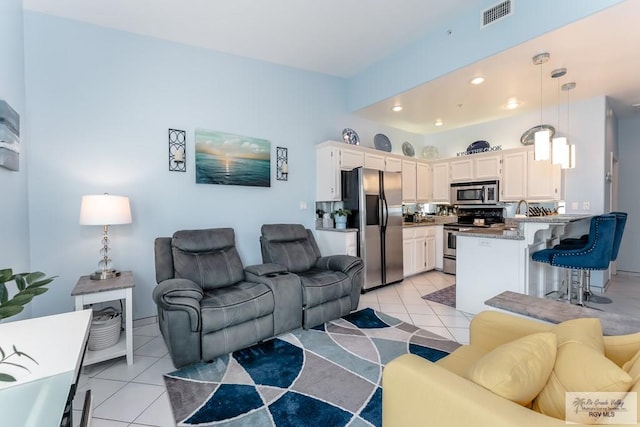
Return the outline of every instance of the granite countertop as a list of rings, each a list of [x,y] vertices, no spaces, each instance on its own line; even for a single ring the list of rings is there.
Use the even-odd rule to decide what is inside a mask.
[[[537,216],[525,217],[512,217],[508,218],[509,221],[513,221],[517,223],[522,222],[550,223],[568,223],[592,217],[594,215],[586,214],[562,214],[558,215]]]
[[[524,236],[520,234],[519,230],[508,227],[507,228],[501,227],[494,228],[472,228],[468,230],[454,232],[458,236],[463,236],[481,238],[499,239],[510,240],[524,240]]]
[[[356,228],[348,228],[342,229],[332,228],[316,227],[316,231],[321,231],[340,232],[355,232],[359,230]]]
[[[435,226],[441,225],[458,221],[456,216],[429,216],[429,220],[425,220],[417,222],[403,222],[402,224],[403,228],[408,227]]]

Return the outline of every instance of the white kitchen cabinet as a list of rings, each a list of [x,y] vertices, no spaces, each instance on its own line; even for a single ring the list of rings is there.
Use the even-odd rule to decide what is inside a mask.
[[[403,238],[403,276],[407,277],[415,274],[415,251],[414,232],[414,228],[405,228],[402,230]]]
[[[341,170],[351,170],[355,168],[364,166],[364,152],[358,150],[341,147],[339,143],[334,144],[321,144],[316,150],[316,201],[341,201]]]
[[[417,177],[416,172],[416,162],[408,160],[402,160],[402,201],[405,203],[416,202],[416,181]]]
[[[433,186],[432,181],[432,171],[429,163],[417,162],[416,167],[416,202],[427,202],[431,201],[432,197]]]
[[[474,158],[474,180],[488,180],[499,179],[501,175],[501,167],[502,155],[484,154]]]
[[[432,202],[449,202],[450,195],[449,180],[449,161],[440,161],[432,164]]]
[[[527,195],[527,166],[528,162],[527,155],[527,151],[518,151],[514,152],[503,152],[502,177],[500,184],[500,201],[517,201],[526,199]]]
[[[370,169],[382,170],[383,172],[385,169],[385,156],[380,154],[372,153],[365,153],[364,158],[364,167]]]
[[[403,255],[404,277],[406,277],[436,268],[436,238],[438,229],[442,235],[442,226],[416,226],[403,229]]]
[[[385,168],[384,170],[388,172],[401,172],[402,170],[402,160],[399,158],[390,157],[386,157],[385,160]]]
[[[469,157],[449,161],[450,175],[450,182],[470,181],[474,179],[473,170],[473,159]]]
[[[534,201],[544,201],[561,200],[561,166],[552,164],[550,160],[539,161],[534,159],[533,148],[523,150],[504,152],[503,157],[501,187],[501,201],[517,201],[521,200]]]
[[[560,200],[561,196],[561,166],[558,164],[554,164],[549,160],[535,160],[533,151],[527,151],[528,163],[527,174],[527,200],[542,200],[546,201],[555,200]]]
[[[336,255],[346,255],[357,256],[357,247],[358,243],[357,238],[357,230],[353,229],[354,230],[339,231],[330,229],[328,230],[316,230],[317,243],[321,253],[323,256]]]
[[[441,224],[437,226],[431,226],[434,230],[435,235],[434,240],[435,238],[435,269],[442,270],[443,268],[444,243],[444,228]]]

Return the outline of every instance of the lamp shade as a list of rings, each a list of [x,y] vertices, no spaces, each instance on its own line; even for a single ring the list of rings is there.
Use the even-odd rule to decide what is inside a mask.
[[[86,195],[82,197],[80,216],[79,222],[83,225],[102,225],[127,224],[132,222],[129,200],[129,198],[124,196],[117,196],[106,194],[101,195]]]

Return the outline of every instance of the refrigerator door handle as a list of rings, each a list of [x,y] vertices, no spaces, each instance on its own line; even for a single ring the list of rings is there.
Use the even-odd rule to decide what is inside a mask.
[[[383,218],[383,225],[384,229],[386,229],[388,224],[389,214],[388,203],[386,199],[387,198],[383,199],[384,204],[383,213],[384,217]]]

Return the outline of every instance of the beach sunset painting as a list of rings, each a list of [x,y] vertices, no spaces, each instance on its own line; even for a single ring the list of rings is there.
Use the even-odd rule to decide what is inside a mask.
[[[270,187],[270,164],[271,158],[270,141],[262,139],[237,135],[216,131],[197,129],[195,135],[196,183],[249,186]]]

